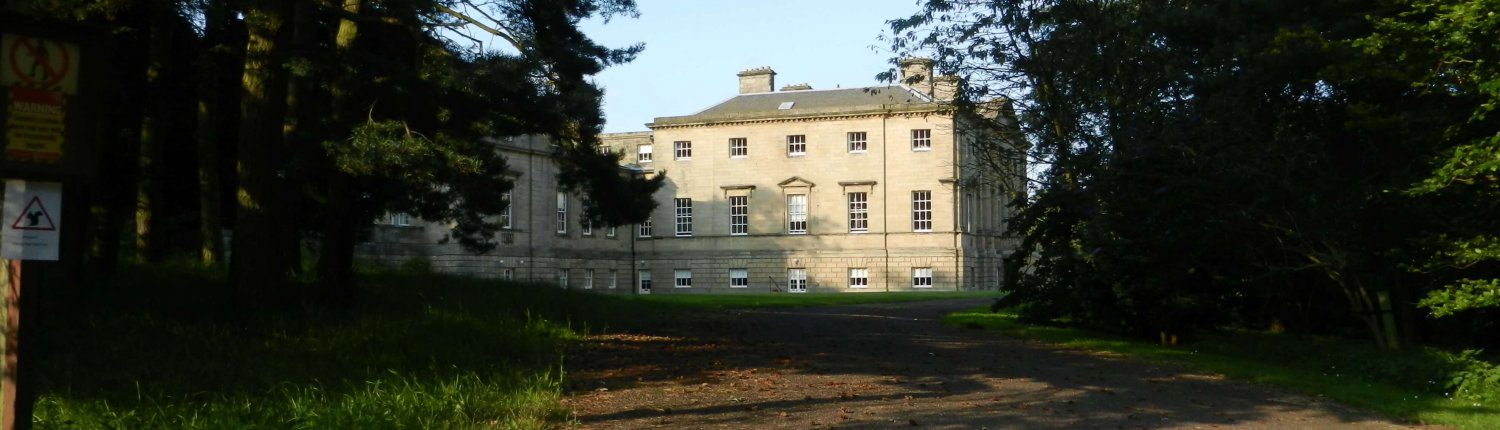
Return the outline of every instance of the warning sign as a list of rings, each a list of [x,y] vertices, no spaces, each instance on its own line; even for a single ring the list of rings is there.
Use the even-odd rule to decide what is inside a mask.
[[[10,90],[10,104],[5,124],[5,158],[15,160],[45,163],[55,163],[62,157],[65,128],[65,107],[62,93],[54,91],[16,86]]]
[[[21,35],[5,34],[0,37],[0,80],[0,85],[25,87],[58,91],[68,94],[75,94],[77,90],[80,51],[76,44],[66,43]]]
[[[9,259],[56,261],[59,257],[62,187],[61,183],[6,180],[3,209],[0,214],[6,222],[0,235],[0,258]]]

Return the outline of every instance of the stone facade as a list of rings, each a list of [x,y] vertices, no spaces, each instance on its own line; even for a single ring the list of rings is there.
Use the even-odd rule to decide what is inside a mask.
[[[903,63],[902,73],[923,81],[910,85],[815,91],[804,85],[772,92],[774,71],[762,67],[740,73],[739,95],[694,115],[656,118],[647,131],[603,135],[604,146],[623,153],[629,168],[666,176],[647,235],[639,225],[619,227],[615,234],[580,224],[581,203],[575,196],[563,196],[566,212],[560,215],[555,175],[547,139],[532,137],[496,142],[516,171],[516,186],[512,194],[512,226],[502,233],[501,247],[482,256],[468,255],[455,244],[440,244],[447,227],[419,222],[409,226],[381,225],[361,250],[366,257],[397,261],[415,257],[430,259],[439,271],[555,283],[565,272],[568,287],[643,294],[643,278],[649,276],[652,294],[677,293],[800,291],[795,280],[805,274],[807,292],[831,292],[994,289],[1002,277],[1001,256],[1016,244],[1002,234],[1009,211],[999,187],[989,181],[969,181],[975,174],[964,170],[973,148],[965,124],[940,97],[951,97],[947,76],[931,80],[930,62]],[[607,288],[612,273],[615,289]]]

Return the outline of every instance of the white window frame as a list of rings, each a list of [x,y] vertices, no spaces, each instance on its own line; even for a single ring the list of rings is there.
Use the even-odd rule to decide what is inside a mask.
[[[673,143],[674,149],[674,156],[675,160],[684,161],[692,160],[692,141],[676,141]]]
[[[617,227],[615,226],[610,226],[606,228],[606,237],[612,238],[616,237],[617,233]]]
[[[809,200],[807,194],[787,194],[787,234],[807,234],[808,230],[808,212]]]
[[[564,234],[568,233],[567,222],[568,200],[565,192],[557,192],[556,231],[557,234]]]
[[[653,235],[653,226],[652,219],[648,218],[639,224],[638,225],[638,238],[651,238]]]
[[[693,235],[693,207],[691,198],[676,198],[674,201],[675,225],[675,235],[678,237],[689,237]]]
[[[807,270],[804,268],[789,268],[787,278],[787,291],[791,293],[803,293],[807,292]]]
[[[848,228],[850,233],[867,233],[869,224],[869,206],[868,193],[864,192],[847,192]]]
[[[568,288],[569,278],[569,269],[563,268],[558,269],[557,276],[557,283],[559,287],[564,288]]]
[[[607,281],[606,288],[612,290],[617,288],[618,274],[618,269],[608,269],[608,277]]]
[[[729,288],[748,288],[749,284],[749,280],[748,269],[744,268],[733,268],[728,270],[729,284]]]
[[[583,289],[589,290],[593,289],[594,281],[595,269],[586,269],[584,281],[583,285]]]
[[[928,151],[932,150],[932,129],[911,129],[911,147],[913,151]]]
[[[807,147],[806,140],[806,135],[787,135],[786,139],[787,145],[787,155],[790,157],[794,157],[805,156]]]
[[[748,235],[748,196],[730,196],[728,198],[730,209],[730,230],[730,235],[735,236],[739,236]]]
[[[401,227],[410,226],[410,215],[405,213],[397,212],[389,212],[385,220],[388,225]]]
[[[640,270],[637,275],[638,279],[637,290],[640,294],[650,294],[653,286],[653,282],[650,270]]]
[[[932,267],[912,267],[912,288],[933,288],[934,282],[934,273]]]
[[[500,223],[502,229],[513,229],[513,222],[512,218],[514,203],[511,192],[506,192],[501,195],[506,204],[506,208],[500,215]]]
[[[868,268],[848,268],[848,288],[855,289],[863,289],[869,287],[869,272]]]
[[[580,215],[580,222],[582,229],[582,236],[593,236],[593,225],[592,220],[588,218],[586,210]],[[587,208],[588,204],[587,200],[583,200],[582,208]]]
[[[912,193],[912,231],[917,232],[929,232],[933,231],[932,191],[928,190],[914,190]]]
[[[728,138],[729,146],[729,154],[730,158],[748,158],[748,138]]]
[[[645,144],[643,145],[638,145],[637,157],[636,161],[640,164],[649,163],[653,162],[653,146],[649,144]]]
[[[515,270],[512,268],[501,268],[501,278],[504,280],[509,281],[514,279]]]
[[[847,132],[847,151],[850,153],[866,153],[868,150],[868,136],[867,132]]]
[[[692,271],[687,269],[674,269],[674,279],[673,288],[691,288],[693,285]]]

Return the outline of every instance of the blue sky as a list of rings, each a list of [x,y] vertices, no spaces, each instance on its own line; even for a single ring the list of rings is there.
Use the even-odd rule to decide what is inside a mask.
[[[751,67],[770,66],[777,72],[776,89],[788,84],[809,83],[816,89],[876,85],[875,75],[889,68],[889,45],[876,39],[886,28],[885,20],[912,14],[918,7],[916,0],[772,0],[750,1],[705,0],[638,0],[640,19],[617,18],[606,24],[590,21],[583,26],[588,35],[607,46],[619,47],[643,41],[647,48],[634,62],[610,68],[595,78],[605,89],[606,132],[643,131],[654,117],[691,114],[737,94],[737,72]]]

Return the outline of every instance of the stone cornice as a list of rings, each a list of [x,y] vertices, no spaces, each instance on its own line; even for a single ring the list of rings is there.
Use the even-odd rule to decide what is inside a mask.
[[[701,127],[736,124],[752,124],[821,121],[890,116],[902,114],[909,115],[928,114],[951,115],[955,112],[953,106],[927,106],[919,108],[881,109],[845,112],[819,113],[791,116],[728,118],[707,118],[700,121],[685,120],[679,123],[671,119],[691,117],[669,117],[659,118],[657,122],[645,124],[652,130]]]

